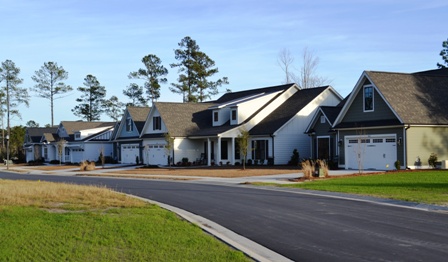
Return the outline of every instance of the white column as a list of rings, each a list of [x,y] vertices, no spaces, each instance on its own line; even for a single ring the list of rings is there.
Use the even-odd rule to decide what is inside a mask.
[[[232,137],[231,142],[231,164],[234,165],[235,163],[235,137]]]
[[[210,138],[207,138],[207,165],[210,166],[211,166],[211,145]]]
[[[218,137],[217,144],[217,149],[215,155],[217,156],[216,159],[215,164],[218,165],[219,165],[219,164],[221,161],[221,137]]]

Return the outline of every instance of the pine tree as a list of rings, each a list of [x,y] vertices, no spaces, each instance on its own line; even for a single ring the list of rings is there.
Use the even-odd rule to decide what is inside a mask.
[[[160,84],[166,83],[167,79],[164,76],[168,75],[168,71],[161,63],[161,61],[156,55],[150,54],[142,58],[142,62],[145,66],[145,68],[142,68],[137,71],[130,73],[128,77],[132,79],[141,79],[145,80],[144,86],[149,99],[153,102],[160,97]]]
[[[104,103],[104,99],[106,95],[106,91],[105,87],[100,85],[100,83],[95,76],[91,75],[87,75],[84,79],[84,87],[79,87],[76,89],[82,93],[81,97],[76,99],[77,102],[82,103],[74,107],[72,111],[75,115],[85,119],[89,122],[94,121],[100,120],[101,113],[105,112],[103,107]]]
[[[179,42],[178,44],[180,48],[175,50],[175,59],[180,62],[169,65],[173,68],[178,67],[179,78],[177,79],[178,83],[171,83],[170,92],[181,94],[184,102],[201,102],[218,93],[218,87],[224,84],[228,84],[228,79],[225,77],[216,81],[210,81],[209,78],[218,72],[218,68],[214,67],[216,63],[204,53],[200,51],[200,49],[195,40],[191,39],[188,35]]]
[[[62,66],[58,66],[56,62],[47,62],[37,71],[35,71],[35,75],[31,78],[37,83],[31,90],[37,93],[39,97],[45,98],[50,100],[51,116],[51,126],[55,125],[54,124],[54,100],[63,97],[62,95],[73,90],[71,86],[64,84],[66,83],[62,82],[68,78],[68,72],[66,72]]]
[[[443,49],[441,50],[440,55],[442,58],[444,64],[438,63],[437,64],[438,68],[447,68],[448,66],[448,39],[442,43]]]

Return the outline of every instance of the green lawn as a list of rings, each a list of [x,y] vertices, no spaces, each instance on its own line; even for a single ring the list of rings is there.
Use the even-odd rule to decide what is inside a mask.
[[[316,190],[351,193],[401,200],[424,203],[442,205],[448,205],[448,171],[420,171],[418,172],[400,172],[396,173],[392,172],[383,174],[368,175],[349,177],[336,177],[331,179],[310,181],[289,185],[280,185],[286,187],[293,187]]]
[[[6,199],[0,194],[0,261],[250,261],[243,253],[235,250],[211,236],[203,232],[199,227],[182,220],[176,215],[157,206],[142,202],[126,204],[122,194],[111,192],[113,196],[118,195],[117,200],[106,199],[112,204],[102,203],[100,198],[95,200],[97,206],[92,208],[81,198],[89,192],[83,191],[76,193],[78,187],[56,203],[51,202],[53,197],[41,202],[38,198],[45,198],[46,192],[37,193],[28,203],[20,205],[14,204],[13,199]],[[2,185],[0,179],[0,193],[4,193],[10,188],[15,191],[14,186],[21,186],[20,182]],[[39,186],[38,182],[29,182],[34,184],[24,186],[28,187]],[[25,193],[16,198],[25,199]],[[59,187],[56,183],[50,187]]]

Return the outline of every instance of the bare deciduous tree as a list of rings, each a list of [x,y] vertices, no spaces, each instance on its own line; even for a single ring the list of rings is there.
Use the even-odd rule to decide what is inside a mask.
[[[287,84],[292,82],[295,77],[292,71],[291,70],[294,60],[294,58],[289,50],[289,49],[284,48],[279,52],[277,62],[280,67],[285,74],[285,79],[284,83]]]
[[[304,89],[326,85],[330,84],[331,81],[328,78],[317,75],[317,69],[319,62],[319,57],[315,56],[314,52],[305,47],[303,50],[301,58],[302,58],[302,65],[297,75],[293,73],[292,67],[293,67],[294,58],[293,57],[288,49],[283,49],[279,54],[277,62],[285,74],[285,79],[287,83],[291,82],[295,82],[300,88]]]

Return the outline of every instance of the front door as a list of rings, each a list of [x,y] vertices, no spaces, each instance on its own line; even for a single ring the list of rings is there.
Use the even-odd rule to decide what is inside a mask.
[[[328,137],[318,137],[317,140],[317,159],[326,160],[330,159],[330,138]]]

